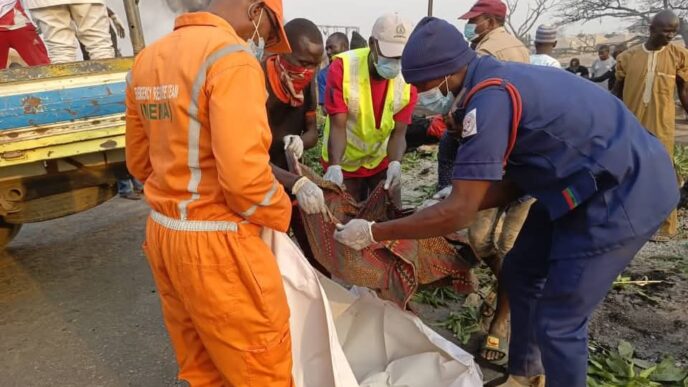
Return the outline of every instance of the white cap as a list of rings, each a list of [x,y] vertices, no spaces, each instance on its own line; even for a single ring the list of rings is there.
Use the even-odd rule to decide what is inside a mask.
[[[380,52],[384,57],[392,58],[401,57],[402,53],[412,31],[412,24],[408,21],[402,18],[396,13],[389,13],[378,18],[373,27],[372,32],[372,37],[377,39]]]

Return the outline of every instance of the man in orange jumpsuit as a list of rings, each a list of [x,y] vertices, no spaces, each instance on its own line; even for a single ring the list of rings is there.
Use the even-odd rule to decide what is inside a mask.
[[[160,294],[164,319],[176,352],[180,378],[192,386],[279,387],[293,386],[288,304],[275,258],[259,236],[263,226],[284,232],[289,226],[291,206],[288,196],[271,171],[268,151],[272,140],[265,107],[266,91],[264,75],[258,60],[264,48],[280,53],[291,51],[281,24],[283,17],[281,0],[212,0],[206,12],[184,14],[177,18],[174,31],[139,54],[127,81],[127,165],[133,176],[145,183],[145,195],[152,209],[148,222],[144,247]]]

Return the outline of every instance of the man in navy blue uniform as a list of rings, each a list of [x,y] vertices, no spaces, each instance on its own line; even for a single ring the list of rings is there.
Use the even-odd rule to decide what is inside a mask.
[[[675,207],[680,196],[671,161],[660,142],[643,127],[618,99],[595,85],[564,71],[521,64],[500,62],[490,57],[479,57],[468,47],[459,31],[447,22],[433,18],[424,18],[417,26],[403,53],[402,63],[404,79],[439,105],[452,104],[453,119],[462,126],[461,149],[456,158],[451,194],[448,198],[409,217],[383,223],[355,219],[338,227],[335,237],[338,241],[355,249],[372,248],[381,241],[426,238],[446,234],[469,226],[479,210],[500,206],[528,193],[537,199],[513,248],[505,259],[502,275],[508,294],[512,311],[508,386],[536,386],[545,384],[558,387],[584,387],[586,383],[588,321],[594,309],[603,299],[612,283]],[[471,89],[489,79],[496,79],[496,84],[470,94]],[[577,101],[576,109],[571,109],[571,101]],[[551,93],[554,88],[566,93]]]

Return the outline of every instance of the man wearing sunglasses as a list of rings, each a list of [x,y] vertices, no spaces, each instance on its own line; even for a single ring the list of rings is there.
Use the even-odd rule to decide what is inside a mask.
[[[279,54],[291,51],[282,24],[282,0],[211,0],[206,12],[183,14],[176,19],[175,31],[143,50],[137,57],[127,81],[127,166],[133,176],[145,183],[145,196],[152,209],[147,225],[144,247],[160,296],[164,319],[175,351],[179,369],[178,377],[193,386],[227,385],[235,386],[293,387],[289,309],[276,259],[259,236],[263,226],[284,232],[288,229],[291,213],[291,201],[271,171],[269,150],[272,139],[265,106],[265,77],[258,59],[266,48]]]
[[[326,168],[325,179],[344,186],[356,201],[364,201],[382,180],[397,206],[401,201],[401,160],[406,147],[406,129],[411,120],[417,97],[416,90],[406,83],[401,75],[401,55],[412,29],[412,25],[397,14],[386,14],[378,19],[374,25],[368,48],[353,50],[335,56],[329,71],[326,90],[325,105],[328,116],[325,128],[322,155],[323,164]]]

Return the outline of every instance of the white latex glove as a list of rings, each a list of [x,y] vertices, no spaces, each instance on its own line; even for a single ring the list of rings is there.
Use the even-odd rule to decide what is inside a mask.
[[[328,181],[332,182],[340,186],[343,184],[343,174],[341,166],[337,165],[332,165],[328,167],[328,168],[323,178]]]
[[[123,24],[116,14],[113,14],[110,18],[114,26],[116,31],[119,38],[124,39],[126,36],[126,32],[125,28]]]
[[[435,194],[436,195],[433,195],[432,199],[438,200],[442,200],[446,199],[451,193],[452,191],[452,187],[453,186],[449,185]]]
[[[310,215],[315,214],[321,214],[325,215],[327,212],[327,205],[326,207],[323,191],[318,186],[306,177],[302,177],[293,185],[292,192],[296,197],[300,207],[305,213]]]
[[[396,189],[401,183],[401,165],[399,161],[393,161],[389,163],[387,171],[387,178],[384,187],[385,190]]]
[[[301,159],[303,155],[304,149],[304,145],[302,140],[300,136],[292,135],[286,135],[283,139],[285,146],[285,150],[293,152],[297,159]]]
[[[375,243],[372,233],[372,226],[375,222],[370,222],[363,219],[353,219],[345,225],[339,224],[335,225],[337,230],[334,234],[334,239],[345,245],[358,251],[363,249]]]

